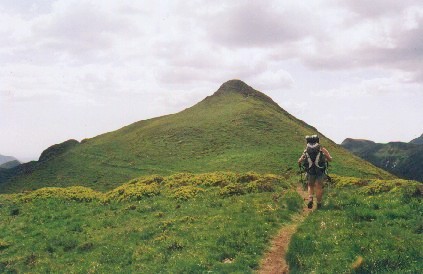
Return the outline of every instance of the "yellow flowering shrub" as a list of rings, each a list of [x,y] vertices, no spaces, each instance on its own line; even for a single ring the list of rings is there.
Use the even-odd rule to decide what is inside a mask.
[[[106,201],[110,201],[112,200],[119,201],[123,201],[142,200],[140,199],[156,196],[160,194],[160,188],[158,183],[152,183],[146,184],[143,182],[139,183],[128,183],[121,186],[111,191],[106,194]]]
[[[335,186],[339,187],[358,186],[367,186],[370,180],[366,179],[362,179],[353,177],[346,177],[335,175],[331,175],[332,182]]]
[[[397,179],[393,180],[372,180],[369,184],[369,185],[362,187],[359,192],[364,194],[368,194],[372,195],[387,192],[393,191],[394,192],[401,191],[401,192],[413,190],[416,191],[417,189],[418,183],[414,181],[400,179]]]
[[[64,188],[54,187],[48,187],[24,193],[9,195],[10,196],[3,195],[3,199],[16,199],[22,201],[29,202],[35,199],[44,199],[55,198],[71,200],[81,202],[89,202],[95,200],[103,202],[120,201],[136,201],[142,199],[156,196],[162,194],[180,200],[187,200],[197,196],[205,191],[214,191],[224,197],[235,195],[241,195],[249,193],[274,192],[279,187],[286,189],[290,187],[289,183],[282,177],[278,175],[268,174],[260,174],[251,172],[238,174],[233,172],[214,172],[210,173],[197,174],[187,173],[180,173],[165,177],[157,175],[146,176],[133,179],[110,191],[105,193],[98,192],[86,187],[76,186]]]
[[[246,188],[243,184],[239,183],[232,183],[222,188],[219,193],[222,196],[226,196],[241,195],[246,193],[247,192]]]
[[[187,200],[195,197],[199,194],[204,192],[205,191],[201,188],[193,186],[183,186],[179,188],[175,190],[174,190],[171,196],[176,199],[181,200]]]
[[[41,199],[56,198],[81,202],[88,202],[94,200],[100,200],[103,198],[103,194],[95,191],[89,188],[80,186],[74,186],[72,187],[63,188],[53,187],[49,187],[43,188],[30,192],[24,194],[19,197],[19,200],[27,202],[31,201],[35,199]]]

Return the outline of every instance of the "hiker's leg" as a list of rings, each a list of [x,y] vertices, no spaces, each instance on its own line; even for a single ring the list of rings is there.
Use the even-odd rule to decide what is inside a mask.
[[[315,176],[311,175],[308,175],[308,194],[309,194],[307,207],[310,209],[312,209],[313,205],[313,197],[315,185]]]
[[[308,197],[309,201],[312,200],[313,200],[314,188],[314,183],[312,186],[309,182],[308,187]]]
[[[315,184],[316,197],[318,205],[319,203],[320,205],[322,201],[323,189],[323,180],[317,180]]]
[[[309,201],[313,201],[313,197],[315,186],[315,177],[313,175],[309,175],[307,176],[308,186],[308,199]]]

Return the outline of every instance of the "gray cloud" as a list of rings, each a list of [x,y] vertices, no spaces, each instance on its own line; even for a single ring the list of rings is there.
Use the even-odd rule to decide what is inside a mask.
[[[421,81],[423,56],[423,17],[417,21],[417,26],[413,28],[404,30],[397,27],[393,28],[388,35],[390,41],[390,45],[376,45],[364,44],[352,49],[345,51],[337,51],[327,47],[323,44],[319,45],[318,49],[318,53],[304,58],[305,63],[310,66],[316,68],[330,70],[344,69],[346,70],[367,67],[373,67],[398,70],[411,74],[411,81]]]
[[[114,62],[125,58],[117,48],[122,47],[122,41],[132,41],[143,35],[142,25],[134,22],[130,16],[126,16],[127,11],[118,9],[118,12],[105,5],[87,1],[54,1],[46,1],[42,12],[38,12],[40,2],[25,8],[33,10],[31,18],[23,15],[30,12],[18,4],[12,9],[6,5],[3,10],[9,23],[9,27],[0,28],[3,38],[0,44],[0,60],[12,63],[34,63],[47,65],[61,63],[76,65],[91,63],[101,64]],[[7,20],[3,23],[0,18],[0,23],[7,26]],[[2,12],[1,3],[0,12]]]
[[[314,28],[312,17],[307,16],[307,12],[297,7],[287,8],[282,7],[276,2],[242,2],[238,5],[235,5],[227,9],[207,17],[207,22],[206,27],[211,40],[221,45],[232,47],[263,47],[276,44],[299,40],[309,35],[314,31],[318,31]]]
[[[33,34],[36,39],[35,43],[40,47],[56,50],[60,52],[64,52],[79,57],[86,58],[88,53],[108,50],[112,48],[115,41],[113,38],[114,34],[124,35],[127,29],[135,30],[128,20],[124,20],[109,12],[102,10],[100,7],[88,2],[83,2],[68,6],[68,7],[55,15],[44,18],[40,18],[33,26]]]
[[[392,0],[384,1],[355,1],[351,0],[331,2],[325,6],[311,4],[308,8],[299,5],[287,4],[282,5],[277,2],[258,3],[254,2],[238,2],[223,9],[217,9],[207,17],[206,24],[202,20],[202,25],[210,40],[217,45],[225,47],[229,49],[240,48],[265,50],[269,52],[268,57],[281,60],[297,59],[314,69],[332,70],[345,69],[359,69],[365,67],[375,67],[401,71],[410,74],[410,81],[420,81],[422,76],[420,65],[422,58],[422,31],[423,5],[418,1],[414,0],[396,1]],[[416,21],[417,26],[409,26],[411,21]],[[340,14],[344,17],[334,16],[335,12]]]
[[[417,0],[400,0],[402,1],[394,0],[374,0],[370,1],[366,0],[344,0],[336,2],[341,6],[344,6],[347,10],[362,18],[372,18],[379,17],[387,15],[398,15],[404,10],[414,5],[421,5],[421,1]]]
[[[328,124],[321,116],[316,116],[311,106],[331,104],[328,108],[334,117],[341,117],[346,105],[352,109],[360,106],[362,117],[371,117],[374,111],[372,105],[385,95],[389,96],[391,101],[407,111],[393,113],[388,109],[379,108],[384,118],[397,120],[421,116],[421,108],[423,75],[422,69],[423,6],[418,0],[391,1],[322,0],[308,1],[209,1],[116,1],[112,0],[92,1],[70,0],[42,1],[6,0],[0,2],[0,105],[1,117],[9,117],[10,129],[0,127],[1,132],[15,130],[20,143],[28,143],[25,149],[15,146],[25,154],[30,145],[25,136],[34,136],[40,150],[73,134],[82,138],[112,130],[131,122],[172,112],[191,106],[218,88],[226,80],[237,78],[268,94],[289,111],[319,128]],[[341,141],[347,129],[341,133],[337,130],[341,125],[334,119],[328,128],[328,136],[335,136]],[[53,126],[63,132],[37,134],[38,128]],[[58,118],[63,110],[73,123],[65,124]],[[411,126],[401,131],[420,136],[419,129]],[[12,149],[14,144],[1,134],[0,141]],[[371,102],[362,107],[362,101],[370,98]],[[380,136],[390,136],[380,128]],[[377,140],[370,131],[367,138]],[[359,123],[349,126],[359,128]],[[36,116],[43,112],[42,119]],[[375,126],[367,123],[368,129]],[[0,153],[6,153],[1,146]]]
[[[20,0],[3,0],[1,3],[1,7],[8,11],[8,13],[12,12],[13,13],[17,13],[23,16],[28,18],[42,14],[50,12],[53,4],[54,0],[40,0],[36,1]]]

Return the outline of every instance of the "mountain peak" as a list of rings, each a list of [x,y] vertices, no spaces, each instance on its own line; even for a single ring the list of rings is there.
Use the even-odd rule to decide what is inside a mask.
[[[107,190],[133,178],[150,174],[166,175],[179,172],[201,173],[219,171],[271,173],[289,170],[298,158],[304,148],[304,135],[318,130],[299,120],[281,108],[266,95],[256,90],[239,80],[231,80],[221,85],[218,91],[191,107],[178,113],[136,122],[118,130],[100,135],[85,141],[81,144],[76,140],[71,140],[49,147],[41,154],[39,161],[27,163],[8,171],[0,170],[0,193],[27,190],[50,186],[62,186],[81,185],[100,190]],[[366,178],[373,175],[379,178],[392,178],[389,174],[355,157],[319,133],[326,147],[339,159],[333,171],[341,175],[363,174]]]
[[[230,80],[222,84],[218,90],[218,92],[222,92],[222,93],[226,91],[234,91],[247,95],[253,91],[255,91],[255,90],[244,82],[240,80],[236,79],[232,79],[234,80]]]
[[[219,96],[231,93],[237,93],[247,98],[250,97],[256,98],[276,106],[279,108],[281,107],[276,103],[268,96],[261,92],[256,90],[242,81],[237,79],[233,79],[228,81],[227,81],[221,85],[219,89],[215,92],[213,96]]]

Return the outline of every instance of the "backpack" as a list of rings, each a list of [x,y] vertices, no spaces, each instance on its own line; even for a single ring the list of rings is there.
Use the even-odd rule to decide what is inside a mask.
[[[327,167],[327,163],[326,158],[324,154],[321,149],[320,144],[316,143],[314,144],[307,144],[307,148],[305,149],[303,154],[305,155],[302,165],[309,175],[321,175],[325,173]]]

